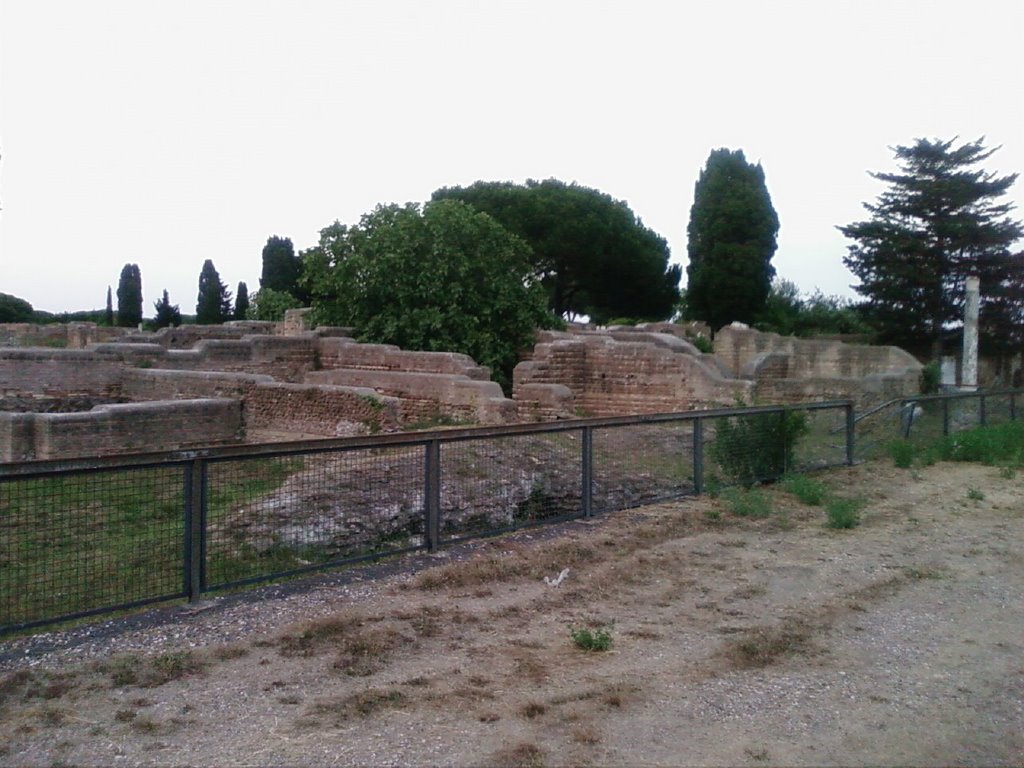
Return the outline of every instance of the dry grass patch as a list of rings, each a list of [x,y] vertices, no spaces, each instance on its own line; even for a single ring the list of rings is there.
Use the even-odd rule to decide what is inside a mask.
[[[521,742],[515,745],[505,747],[493,753],[487,763],[496,768],[544,768],[544,751],[534,744],[527,742]]]
[[[315,728],[321,724],[321,718],[327,717],[332,724],[339,725],[354,718],[365,718],[383,711],[400,709],[408,704],[408,699],[402,691],[396,688],[387,689],[371,689],[320,701],[309,707],[306,714],[297,724],[301,727]]]
[[[810,639],[812,634],[812,628],[810,624],[800,619],[792,619],[784,621],[783,625],[770,627],[764,626],[744,630],[740,635],[729,642],[726,647],[726,654],[739,668],[759,668],[767,666],[782,658],[805,653],[811,649]]]
[[[97,664],[95,670],[108,678],[113,687],[137,686],[142,687],[158,687],[171,681],[201,674],[208,668],[208,661],[194,651],[175,651],[151,656],[145,656],[138,654],[119,654]]]

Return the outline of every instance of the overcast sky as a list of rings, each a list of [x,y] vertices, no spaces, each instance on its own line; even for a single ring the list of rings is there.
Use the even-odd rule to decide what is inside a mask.
[[[141,266],[146,316],[165,287],[184,313],[194,313],[201,262],[210,257],[233,292],[240,280],[257,290],[263,246],[270,235],[289,236],[300,250],[316,243],[319,230],[333,222],[353,223],[379,203],[426,200],[439,187],[491,180],[559,179],[593,187],[622,200],[670,243],[673,261],[686,265],[686,230],[695,182],[712,148],[729,147],[762,164],[781,225],[775,268],[802,289],[850,296],[854,277],[841,265],[847,243],[834,226],[856,221],[883,188],[866,171],[895,169],[890,147],[919,137],[977,139],[1003,147],[985,166],[1000,173],[1024,171],[1024,3],[1014,0],[902,0],[718,2],[562,0],[173,0],[1,0],[2,80],[0,84],[0,289],[50,311],[100,308],[127,261]],[[1017,182],[1010,197],[1024,210],[1024,181]]]

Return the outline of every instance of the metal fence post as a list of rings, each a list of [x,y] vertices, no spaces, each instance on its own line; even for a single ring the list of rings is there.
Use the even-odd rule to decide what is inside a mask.
[[[1010,392],[1009,409],[1009,415],[1011,421],[1015,421],[1016,417],[1016,411],[1015,392]]]
[[[440,443],[436,439],[428,442],[425,447],[425,471],[424,490],[426,525],[426,542],[428,551],[434,552],[439,547],[440,513]]]
[[[949,398],[945,398],[942,400],[943,412],[943,436],[948,437],[950,430]]]
[[[986,426],[986,399],[985,395],[981,395],[979,399],[979,426]]]
[[[581,440],[581,501],[583,517],[588,518],[592,517],[593,511],[592,507],[593,495],[593,428],[583,426]]]
[[[699,417],[694,419],[693,432],[693,481],[695,494],[699,495],[703,493],[704,489],[704,460],[703,419]]]
[[[207,487],[207,465],[203,459],[196,459],[184,466],[183,479],[184,507],[184,535],[183,588],[189,602],[195,602],[200,600],[206,585],[206,509]]]
[[[846,447],[846,464],[851,467],[854,463],[855,457],[855,432],[856,424],[854,408],[854,404],[852,400],[847,402],[845,409]]]

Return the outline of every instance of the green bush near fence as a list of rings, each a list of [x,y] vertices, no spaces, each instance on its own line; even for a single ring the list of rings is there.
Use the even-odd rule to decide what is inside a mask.
[[[996,425],[979,427],[949,435],[933,441],[919,442],[902,439],[887,444],[888,453],[897,467],[909,468],[915,464],[930,464],[937,460],[975,462],[1006,467],[1019,467],[1024,465],[1024,422],[1012,421]]]
[[[719,421],[716,426],[715,439],[711,446],[710,455],[730,481],[745,486],[750,486],[758,482],[775,479],[785,474],[799,439],[809,432],[808,417],[803,411],[783,411],[735,416]]]

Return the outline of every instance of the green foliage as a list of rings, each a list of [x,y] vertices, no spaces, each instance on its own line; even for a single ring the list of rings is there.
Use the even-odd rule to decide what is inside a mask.
[[[865,504],[865,500],[839,497],[832,497],[826,503],[826,526],[835,529],[851,529],[860,524],[860,511]]]
[[[745,486],[779,477],[785,473],[798,441],[809,429],[806,415],[800,412],[787,410],[776,412],[743,415],[716,420],[716,434],[710,453],[712,459],[718,463],[722,470],[732,481]]]
[[[121,271],[117,293],[117,324],[122,327],[136,327],[143,320],[143,301],[141,273],[137,264],[125,264]]]
[[[245,319],[267,321],[282,321],[286,310],[301,307],[299,300],[289,293],[266,288],[262,288],[251,296]]]
[[[983,491],[973,487],[969,487],[967,493],[967,498],[971,500],[980,501],[985,499],[985,495]]]
[[[723,148],[712,151],[697,181],[688,229],[688,253],[687,318],[707,321],[715,330],[737,320],[751,325],[765,305],[775,271],[770,262],[776,250],[779,221],[770,199],[761,166],[747,163],[742,150],[732,151]]]
[[[547,293],[549,308],[559,316],[588,315],[593,322],[607,324],[612,318],[665,319],[671,316],[677,300],[681,268],[668,264],[670,253],[666,240],[645,226],[627,204],[595,189],[551,179],[539,182],[529,179],[524,186],[508,182],[477,182],[468,187],[443,188],[434,192],[432,200],[456,199],[473,206],[476,210],[489,214],[510,232],[524,240],[532,250],[528,260]]]
[[[231,293],[222,281],[211,259],[206,259],[204,263],[199,278],[199,287],[196,310],[196,324],[219,324],[231,318]]]
[[[300,258],[296,256],[292,241],[288,238],[282,238],[275,235],[269,238],[262,252],[262,270],[260,280],[260,289],[290,294],[300,301],[296,306],[301,306],[303,299],[307,298],[299,283],[301,272]]]
[[[233,314],[233,320],[243,320],[247,318],[247,314],[249,309],[250,303],[247,285],[244,281],[238,283]]]
[[[919,389],[921,394],[933,394],[939,392],[941,377],[941,371],[939,362],[936,359],[928,363],[922,368],[919,379]]]
[[[706,336],[702,335],[697,335],[692,337],[688,337],[688,340],[702,353],[709,354],[713,353],[713,341]]]
[[[463,352],[490,368],[496,380],[507,388],[520,353],[532,345],[536,328],[558,327],[560,320],[547,310],[543,288],[531,273],[529,247],[490,217],[456,200],[443,200],[420,206],[415,204],[379,206],[350,228],[337,223],[321,231],[320,245],[303,253],[304,279],[311,292],[316,322],[355,327],[358,340],[394,344],[407,349]]]
[[[154,322],[155,328],[176,327],[180,325],[182,320],[179,306],[170,304],[168,291],[164,288],[161,300],[155,303],[155,308],[156,312]]]
[[[115,323],[112,301],[112,294],[111,287],[108,286],[106,297],[106,301],[103,325],[111,328]]]
[[[745,489],[731,488],[722,492],[721,496],[733,514],[740,517],[761,518],[770,516],[772,512],[772,503],[770,497],[760,488],[753,487]]]
[[[582,650],[590,652],[602,652],[610,650],[613,640],[612,636],[609,630],[605,629],[600,629],[592,630],[585,627],[583,628],[570,628],[570,635],[573,642],[576,647]]]
[[[31,304],[25,300],[6,293],[0,293],[0,322],[7,323],[24,323],[33,322],[34,316],[34,310]]]
[[[914,445],[911,441],[904,439],[901,439],[890,442],[887,446],[887,451],[895,466],[906,469],[911,467],[917,451]]]
[[[835,296],[828,296],[818,291],[807,297],[801,297],[797,286],[790,281],[777,278],[773,282],[764,306],[758,315],[754,325],[760,330],[787,335],[806,337],[818,335],[867,334],[872,332],[872,328],[862,316],[858,307],[848,300]]]
[[[938,455],[942,460],[976,462],[991,465],[1008,465],[1019,466],[1024,460],[1024,422],[1012,421],[996,425],[981,427],[957,433],[944,438],[937,446]]]
[[[1024,260],[1008,250],[1024,233],[1021,223],[1007,217],[1012,204],[997,202],[1016,180],[1016,174],[999,177],[974,167],[994,154],[980,140],[954,148],[953,141],[917,139],[913,145],[894,147],[899,173],[870,173],[888,186],[875,203],[863,205],[872,217],[838,229],[854,242],[843,262],[861,281],[855,289],[867,299],[867,310],[886,340],[902,343],[918,343],[930,339],[937,358],[944,329],[962,320],[965,278],[972,273],[982,278],[982,331],[987,338],[1002,345],[1018,343],[1024,338]]]
[[[817,479],[800,474],[784,476],[781,487],[787,492],[795,496],[801,503],[812,506],[821,506],[828,495],[828,488],[824,483]]]

